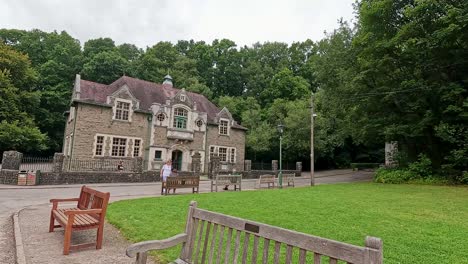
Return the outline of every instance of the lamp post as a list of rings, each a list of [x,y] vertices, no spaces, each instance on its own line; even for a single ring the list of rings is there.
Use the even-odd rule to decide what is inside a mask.
[[[318,116],[314,113],[314,103],[313,92],[311,95],[311,107],[310,105],[311,113],[311,150],[310,154],[311,162],[310,160],[311,173],[310,171],[311,183],[310,181],[311,186],[314,186],[315,184],[314,165],[314,117]]]
[[[282,188],[282,137],[284,126],[281,122],[280,124],[278,124],[277,128],[280,135],[280,145],[279,162],[279,188]]]

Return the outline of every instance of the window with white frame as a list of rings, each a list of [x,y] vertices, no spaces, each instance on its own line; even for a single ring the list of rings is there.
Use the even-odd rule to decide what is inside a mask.
[[[105,136],[98,136],[96,137],[95,152],[95,156],[103,156],[104,137]]]
[[[174,114],[173,127],[175,128],[186,129],[187,127],[187,120],[188,112],[186,109],[182,108],[177,108],[175,109],[174,110]]]
[[[219,127],[219,134],[224,135],[228,135],[228,130],[229,122],[226,120],[220,120]]]
[[[137,139],[135,139],[134,142],[134,148],[133,155],[134,157],[138,157],[140,154],[140,148],[141,140]]]
[[[121,101],[117,101],[116,105],[115,114],[115,118],[113,119],[127,121],[129,120],[130,107],[130,103]]]
[[[216,147],[214,146],[210,146],[209,153],[209,155],[210,157],[216,154],[217,154],[216,151]]]
[[[111,156],[122,157],[127,156],[125,155],[126,151],[126,146],[127,140],[126,138],[122,138],[114,137],[112,143],[112,147]]]
[[[220,161],[223,162],[227,162],[227,148],[225,147],[219,147],[219,153]]]
[[[231,148],[230,151],[230,161],[231,163],[235,163],[235,156],[236,150],[235,148]]]

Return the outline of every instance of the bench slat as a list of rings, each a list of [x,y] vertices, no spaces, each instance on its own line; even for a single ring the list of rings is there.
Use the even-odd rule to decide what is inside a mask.
[[[252,259],[251,263],[257,263],[258,246],[258,242],[259,238],[258,236],[254,236],[254,241],[252,253]]]
[[[212,263],[214,252],[214,250],[216,242],[216,238],[218,225],[216,224],[214,224],[213,232],[212,235],[210,251],[209,256],[209,264],[213,264]]]
[[[268,262],[269,245],[270,241],[269,239],[264,239],[264,243],[263,252],[262,262],[263,264],[267,264]]]
[[[286,262],[284,263],[288,264],[291,264],[292,252],[293,247],[291,245],[287,245],[286,256]]]
[[[209,240],[209,236],[211,227],[211,222],[207,222],[207,227],[205,237],[204,246],[202,252],[202,258],[201,263],[205,263],[207,248]]]
[[[299,254],[299,263],[301,264],[305,264],[306,262],[306,252],[307,254],[306,250],[302,249],[300,249]]]
[[[216,264],[220,264],[222,252],[222,249],[224,237],[225,226],[221,226],[220,230],[219,241],[217,256]]]
[[[247,262],[247,257],[249,242],[250,237],[250,233],[245,233],[244,242],[242,258],[242,264],[248,263]]]
[[[199,232],[197,244],[195,254],[195,263],[198,263],[198,259],[199,257],[200,251],[202,240],[203,233],[205,225],[206,222],[202,220],[201,223],[200,230]]]
[[[314,264],[321,264],[321,254],[315,253],[314,254]]]
[[[192,218],[193,224],[193,225],[191,228],[190,240],[187,243],[187,259],[192,260],[193,250],[195,246],[196,233],[198,229],[199,220],[197,219]]]
[[[248,224],[257,228],[259,230],[255,234],[259,236],[300,248],[345,261],[355,263],[361,263],[365,262],[364,257],[368,251],[372,254],[378,253],[379,249],[361,247],[315,236],[265,224],[249,221],[239,218],[199,209],[194,210],[194,217],[230,227],[237,230],[245,230],[245,225]],[[251,231],[244,231],[248,233]]]
[[[232,233],[233,229],[231,228],[229,228],[228,231],[228,235],[226,243],[225,260],[225,262],[223,263],[228,264],[229,262],[230,253],[231,243]]]
[[[240,249],[240,235],[241,233],[238,229],[236,232],[235,250],[234,254],[233,263],[237,263],[238,262],[238,258]]]
[[[274,258],[274,263],[277,264],[279,263],[280,251],[281,243],[277,241],[275,241],[275,245]]]

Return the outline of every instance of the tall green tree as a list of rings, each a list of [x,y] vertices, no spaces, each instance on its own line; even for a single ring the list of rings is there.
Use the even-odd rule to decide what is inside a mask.
[[[116,80],[123,75],[125,75],[129,70],[129,62],[118,53],[114,51],[106,51],[97,54],[88,62],[84,64],[83,69],[83,78],[100,83],[109,84]]]
[[[21,54],[4,44],[0,44],[0,151],[13,150],[27,152],[40,151],[46,149],[46,144],[47,136],[41,132],[35,123],[32,115],[29,111],[36,108],[39,102],[37,91],[32,91],[29,87],[36,80],[31,77],[36,75],[31,67],[27,55]],[[16,85],[22,85],[27,88],[16,87]]]
[[[90,60],[96,55],[103,52],[110,52],[115,51],[116,48],[115,43],[111,38],[99,38],[95,39],[91,39],[84,43],[83,52],[84,57],[89,61]]]
[[[382,136],[389,140],[398,140],[411,161],[415,160],[420,153],[427,153],[436,169],[448,161],[449,153],[456,149],[466,153],[466,146],[456,146],[450,138],[445,138],[443,131],[457,130],[461,123],[466,124],[467,102],[466,98],[468,61],[464,58],[468,57],[468,27],[466,26],[468,5],[467,1],[443,1],[439,0],[415,1],[366,0],[359,3],[358,8],[359,20],[357,33],[353,43],[357,50],[358,73],[353,80],[355,92],[369,97],[357,104],[356,124],[369,131],[371,136]],[[456,141],[464,142],[463,136]]]

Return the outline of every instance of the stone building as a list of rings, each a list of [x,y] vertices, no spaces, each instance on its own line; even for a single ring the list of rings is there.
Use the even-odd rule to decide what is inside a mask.
[[[206,171],[210,155],[217,154],[220,158],[222,168],[234,168],[233,164],[244,164],[245,136],[246,129],[235,121],[227,108],[220,109],[202,95],[173,87],[170,75],[165,77],[163,84],[159,84],[124,76],[108,85],[82,80],[77,74],[74,86],[70,109],[67,113],[67,120],[64,139],[63,152],[68,159],[118,159],[122,160],[137,157],[143,157],[146,170],[158,170],[161,163],[168,159],[172,159],[174,167],[182,171],[190,170],[192,156],[198,153],[201,155],[201,170]]]

